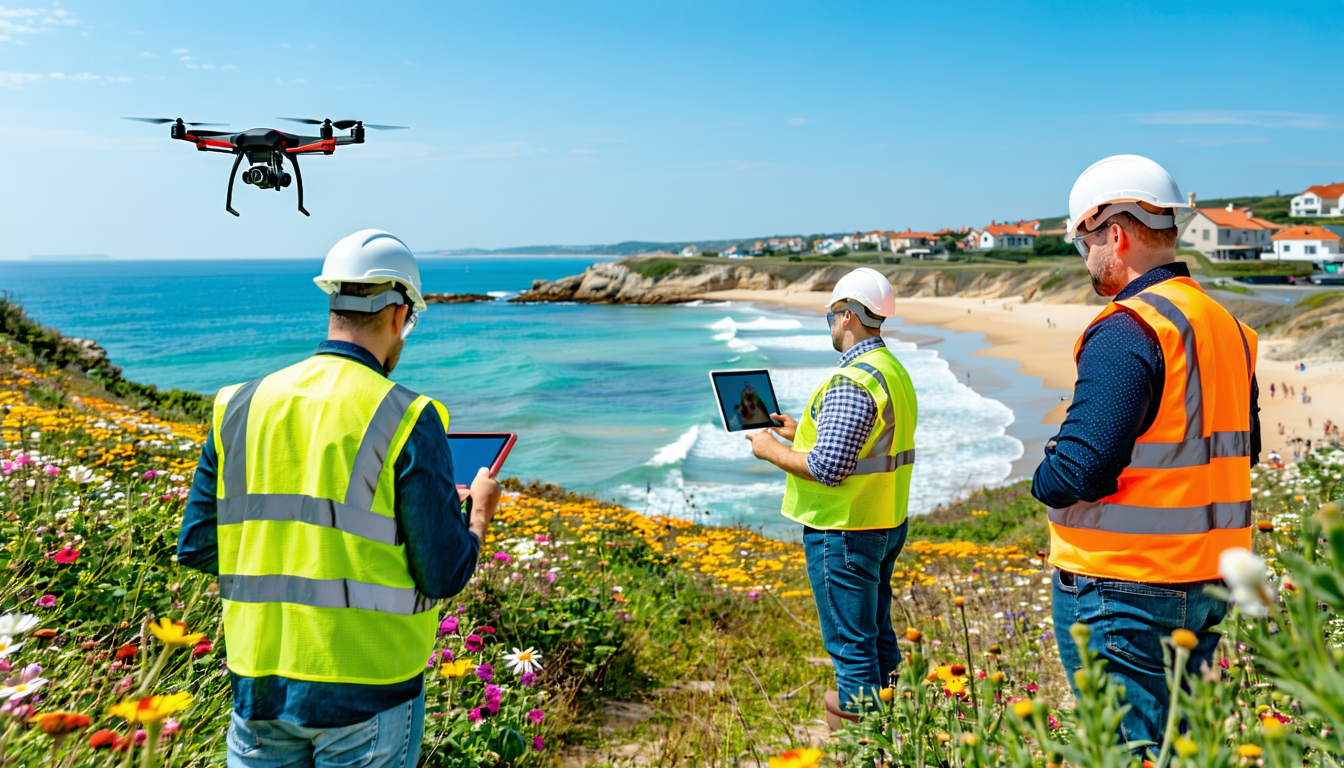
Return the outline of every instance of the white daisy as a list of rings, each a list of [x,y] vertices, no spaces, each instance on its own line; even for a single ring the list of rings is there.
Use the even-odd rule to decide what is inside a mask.
[[[13,637],[6,635],[0,635],[0,659],[16,651],[24,645],[23,641],[15,643]]]
[[[41,621],[37,616],[19,613],[11,613],[0,616],[0,636],[11,636],[23,634],[35,628]]]
[[[503,656],[510,671],[517,675],[537,672],[541,667],[541,654],[532,648],[521,650],[515,647],[512,653]]]
[[[50,681],[45,678],[38,677],[30,681],[19,684],[15,686],[0,687],[0,699],[6,699],[12,701],[17,701],[30,695]]]

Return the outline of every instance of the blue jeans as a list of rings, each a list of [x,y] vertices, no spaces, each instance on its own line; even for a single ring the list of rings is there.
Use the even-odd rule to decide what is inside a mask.
[[[809,579],[817,605],[823,643],[834,664],[840,703],[848,711],[856,711],[850,700],[862,693],[872,701],[898,670],[901,658],[890,616],[892,597],[891,578],[895,562],[906,540],[907,524],[895,528],[857,531],[804,529],[804,547]]]
[[[1166,680],[1162,639],[1180,627],[1194,632],[1199,640],[1186,669],[1197,675],[1205,665],[1213,663],[1213,655],[1222,636],[1210,630],[1224,619],[1228,604],[1202,594],[1204,582],[1173,584],[1143,583],[1088,577],[1054,570],[1052,614],[1061,661],[1076,697],[1078,692],[1072,674],[1081,667],[1080,652],[1068,630],[1075,623],[1082,623],[1090,629],[1089,649],[1097,652],[1114,680],[1125,687],[1124,701],[1132,707],[1121,720],[1119,737],[1123,741],[1152,741],[1160,744],[1168,716],[1170,693]]]
[[[227,768],[395,768],[416,766],[421,746],[425,714],[425,697],[423,691],[420,696],[355,725],[330,728],[309,728],[278,720],[245,721],[234,712],[227,737]]]

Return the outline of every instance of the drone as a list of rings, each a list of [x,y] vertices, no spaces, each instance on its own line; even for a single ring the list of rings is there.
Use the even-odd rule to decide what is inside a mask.
[[[229,178],[225,209],[236,217],[240,215],[232,206],[234,181],[244,157],[248,158],[249,168],[242,173],[243,183],[262,189],[273,189],[277,191],[290,186],[292,180],[297,182],[298,210],[306,216],[310,215],[303,205],[303,184],[298,158],[302,154],[316,154],[331,155],[337,146],[365,143],[365,129],[392,130],[406,129],[407,126],[375,125],[356,120],[319,120],[303,118],[277,118],[293,122],[319,126],[319,136],[303,136],[269,128],[256,128],[234,133],[209,130],[197,130],[198,126],[223,126],[228,124],[192,122],[185,122],[180,118],[160,118],[126,117],[125,119],[156,124],[171,124],[170,138],[194,143],[198,151],[230,153],[236,156]],[[283,168],[287,158],[294,171],[293,177]],[[348,135],[336,135],[335,130],[350,130]]]

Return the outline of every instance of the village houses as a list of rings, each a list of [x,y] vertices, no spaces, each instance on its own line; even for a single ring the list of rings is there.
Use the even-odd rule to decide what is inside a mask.
[[[963,241],[964,246],[970,250],[1013,249],[1030,249],[1034,247],[1036,238],[1040,233],[1040,220],[1026,221],[1019,220],[1016,224],[1005,223],[999,224],[993,222],[982,230],[972,231]]]
[[[1344,183],[1331,183],[1333,184],[1312,186],[1302,193],[1292,198],[1290,202],[1291,215],[1295,217],[1328,216],[1344,216],[1344,207],[1341,200],[1344,195]]]
[[[1198,208],[1179,243],[1180,247],[1192,249],[1213,260],[1230,261],[1259,259],[1263,253],[1273,252],[1271,236],[1283,227],[1271,221],[1254,216],[1249,208],[1237,208],[1229,204],[1226,208]]]
[[[1341,236],[1333,232],[1316,225],[1305,225],[1285,228],[1272,235],[1273,251],[1261,255],[1263,259],[1296,260],[1319,262],[1333,262],[1344,261],[1341,257]]]

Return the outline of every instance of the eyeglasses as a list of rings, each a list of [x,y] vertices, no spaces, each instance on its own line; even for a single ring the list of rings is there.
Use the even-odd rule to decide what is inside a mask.
[[[402,330],[400,336],[403,341],[407,339],[415,327],[418,321],[418,315],[412,306],[409,310]]]
[[[1086,238],[1097,233],[1108,229],[1108,225],[1104,225],[1076,237],[1069,238],[1084,259],[1089,255],[1090,246],[1084,242]]]

